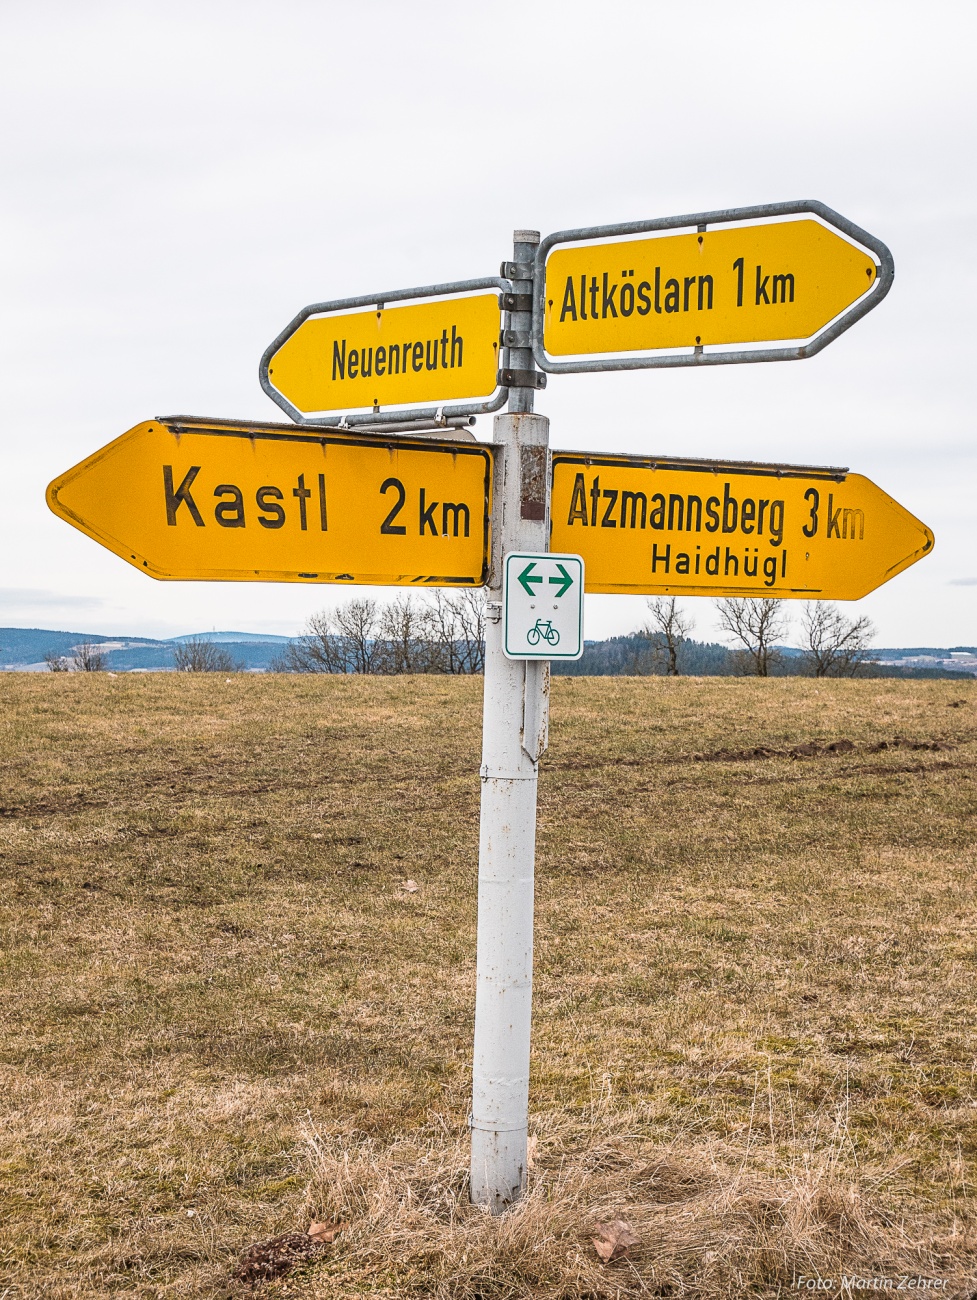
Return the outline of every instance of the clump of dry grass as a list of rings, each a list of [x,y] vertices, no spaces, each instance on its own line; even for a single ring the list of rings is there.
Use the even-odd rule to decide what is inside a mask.
[[[691,1133],[663,1148],[647,1138],[648,1115],[601,1107],[584,1127],[569,1124],[564,1115],[541,1116],[535,1164],[527,1197],[498,1220],[471,1206],[467,1196],[467,1142],[434,1129],[383,1145],[369,1139],[327,1136],[308,1125],[300,1163],[310,1170],[304,1210],[350,1221],[351,1227],[336,1248],[338,1257],[304,1273],[294,1293],[312,1297],[359,1293],[424,1296],[436,1300],[490,1300],[529,1295],[545,1300],[603,1300],[646,1295],[737,1299],[745,1295],[775,1296],[802,1285],[801,1279],[872,1278],[927,1277],[941,1282],[940,1294],[959,1294],[967,1279],[961,1256],[977,1244],[973,1236],[951,1241],[936,1223],[899,1223],[881,1209],[877,1192],[886,1175],[864,1171],[854,1180],[841,1168],[838,1125],[826,1147],[795,1154],[777,1173],[749,1167],[749,1139],[739,1152],[729,1143],[696,1141]],[[591,1240],[598,1222],[624,1217],[641,1243],[611,1264],[603,1264]]]

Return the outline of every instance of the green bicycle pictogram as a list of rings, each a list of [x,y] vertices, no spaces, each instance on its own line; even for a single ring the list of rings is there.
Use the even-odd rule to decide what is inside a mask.
[[[550,645],[555,647],[559,643],[560,637],[558,630],[552,626],[552,620],[543,620],[538,618],[534,626],[529,629],[526,636],[527,642],[530,646],[537,646],[542,638]]]

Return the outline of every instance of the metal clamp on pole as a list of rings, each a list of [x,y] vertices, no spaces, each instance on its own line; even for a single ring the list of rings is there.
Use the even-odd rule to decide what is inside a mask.
[[[504,279],[515,281],[523,280],[532,281],[534,272],[534,266],[532,262],[502,261],[499,275]]]
[[[515,313],[528,313],[532,312],[533,298],[532,292],[524,293],[507,292],[499,295],[499,304],[503,310]]]
[[[547,377],[545,373],[531,369],[521,369],[505,368],[498,372],[498,382],[500,386],[510,388],[525,388],[539,390],[546,389]]]

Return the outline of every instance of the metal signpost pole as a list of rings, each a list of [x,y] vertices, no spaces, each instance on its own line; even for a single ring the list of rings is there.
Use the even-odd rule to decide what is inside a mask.
[[[471,1200],[497,1214],[518,1199],[526,1189],[536,814],[538,761],[547,744],[549,662],[509,660],[503,653],[502,596],[503,556],[508,550],[548,551],[549,508],[548,419],[533,413],[534,390],[546,381],[533,367],[531,332],[532,263],[539,240],[538,232],[515,231],[513,262],[507,268],[513,294],[506,297],[510,324],[504,336],[510,359],[502,381],[509,390],[508,412],[494,417],[494,441],[502,448],[497,456],[491,580],[486,628],[478,904],[477,977],[473,1068]]]

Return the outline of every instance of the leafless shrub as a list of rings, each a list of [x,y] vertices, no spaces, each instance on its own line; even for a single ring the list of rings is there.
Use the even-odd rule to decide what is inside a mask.
[[[649,599],[647,603],[651,616],[651,623],[642,633],[651,641],[651,659],[654,668],[664,667],[666,675],[679,676],[678,657],[680,646],[688,637],[694,626],[692,618],[679,608],[675,597]]]
[[[95,672],[104,671],[106,667],[107,655],[101,647],[95,644],[83,644],[75,647],[73,662],[73,666],[76,671],[89,672]]]
[[[48,651],[43,657],[45,663],[50,672],[65,673],[72,671],[72,659],[66,656],[60,655],[53,651]]]
[[[195,637],[177,644],[174,648],[174,660],[177,671],[186,672],[224,672],[241,671],[242,665],[233,658],[226,648],[202,638]]]
[[[815,677],[832,677],[855,676],[863,663],[870,642],[876,633],[871,622],[866,616],[848,620],[833,604],[824,602],[808,602],[805,606],[802,623],[804,634],[804,660]]]
[[[737,656],[738,665],[745,675],[769,676],[770,668],[781,658],[774,646],[774,642],[783,638],[788,627],[788,619],[781,599],[745,598],[723,598],[716,602],[721,626],[741,647]]]

